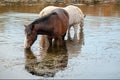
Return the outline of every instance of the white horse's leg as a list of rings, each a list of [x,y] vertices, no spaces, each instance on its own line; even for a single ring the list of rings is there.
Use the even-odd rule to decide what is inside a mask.
[[[77,33],[79,24],[76,24],[73,26],[74,30],[74,35],[79,36],[77,35],[78,31]],[[77,38],[78,38],[78,37],[77,36]]]
[[[78,24],[76,24],[72,27],[74,27],[74,34],[77,34]]]
[[[68,40],[71,40],[71,36],[70,31],[71,25],[68,29]]]

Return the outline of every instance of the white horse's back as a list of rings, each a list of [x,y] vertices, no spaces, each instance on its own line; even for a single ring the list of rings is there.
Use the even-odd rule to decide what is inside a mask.
[[[53,10],[58,8],[60,7],[52,6],[48,6],[46,7],[40,11],[39,16],[40,17],[46,15],[52,11]]]

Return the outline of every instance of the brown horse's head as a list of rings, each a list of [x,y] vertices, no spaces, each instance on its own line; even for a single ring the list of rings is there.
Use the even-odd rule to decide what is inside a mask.
[[[25,24],[25,37],[24,48],[26,49],[30,49],[30,48],[37,38],[37,34],[35,30],[34,31],[34,26],[31,24],[27,26]]]

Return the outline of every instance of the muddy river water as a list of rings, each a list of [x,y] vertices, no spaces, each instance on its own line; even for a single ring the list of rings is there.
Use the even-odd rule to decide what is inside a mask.
[[[38,14],[41,9],[46,6],[39,5],[35,6],[14,6],[0,7],[0,79],[44,79],[48,78],[57,79],[70,79],[120,79],[120,5],[113,5],[106,4],[102,5],[91,5],[87,6],[83,5],[82,6],[78,5],[86,15],[84,28],[80,31],[78,31],[77,38],[74,34],[74,30],[75,29],[71,28],[71,39],[68,39],[67,35],[66,35],[65,39],[64,47],[63,47],[59,49],[54,49],[50,50],[45,48],[46,49],[41,49],[40,45],[41,45],[39,41],[40,41],[41,36],[39,36],[39,37],[32,47],[31,51],[25,51],[23,47],[24,41],[24,24],[28,24],[29,23],[35,19],[38,18]]]

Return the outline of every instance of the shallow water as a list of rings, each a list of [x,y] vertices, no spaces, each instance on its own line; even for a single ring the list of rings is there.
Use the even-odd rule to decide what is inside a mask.
[[[12,79],[35,79],[52,78],[57,79],[59,78],[86,79],[118,79],[120,78],[120,68],[119,70],[120,64],[120,9],[119,4],[117,8],[117,6],[103,5],[105,6],[98,5],[94,6],[93,5],[89,6],[79,6],[87,16],[86,15],[83,31],[78,32],[79,36],[77,39],[75,34],[73,34],[74,32],[73,27],[71,30],[71,35],[72,39],[68,39],[66,34],[65,42],[63,47],[58,49],[56,48],[51,49],[47,49],[47,47],[44,48],[46,49],[41,49],[39,41],[41,37],[40,35],[39,37],[32,47],[32,51],[24,51],[23,47],[24,39],[24,24],[28,24],[29,23],[38,17],[39,9],[35,12],[33,8],[26,8],[23,12],[21,8],[11,8],[5,11],[1,6],[0,17],[0,64],[1,62],[0,69],[0,79],[7,79],[5,78]],[[37,5],[36,9],[41,7]],[[110,8],[108,9],[105,8]],[[25,12],[30,12],[28,13]]]

